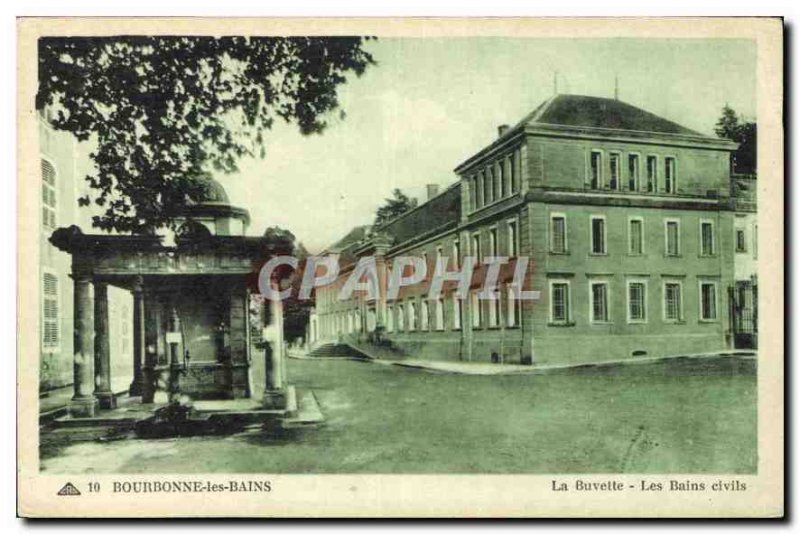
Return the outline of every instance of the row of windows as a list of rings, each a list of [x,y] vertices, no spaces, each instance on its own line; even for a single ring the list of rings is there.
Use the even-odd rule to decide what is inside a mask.
[[[501,255],[501,232],[504,232],[504,239],[502,251],[506,257],[515,257],[519,255],[519,222],[517,218],[506,220],[504,224],[498,224],[491,227],[484,233],[480,232],[473,233],[471,237],[471,253],[475,262],[480,262],[486,257],[495,257]],[[436,245],[435,261],[431,265],[427,252],[422,253],[423,260],[431,274],[444,254],[444,245]],[[460,261],[462,252],[460,240],[456,238],[452,244],[452,268],[460,269]],[[487,249],[482,244],[486,243]]]
[[[550,217],[550,252],[556,254],[565,254],[569,252],[567,236],[567,218],[565,214],[559,213],[553,213]],[[604,255],[608,253],[607,244],[607,232],[606,217],[602,215],[590,215],[590,248],[591,254]],[[644,219],[640,217],[628,217],[627,246],[628,255],[642,255],[645,250],[645,238]],[[680,219],[672,218],[664,218],[664,255],[669,256],[681,256],[681,242]],[[710,220],[700,220],[699,225],[699,238],[700,248],[699,252],[701,256],[712,256],[716,254],[716,244],[714,222]]]
[[[517,150],[488,165],[468,179],[470,194],[471,207],[473,211],[488,205],[519,192],[520,186],[520,154]]]
[[[623,152],[612,151],[607,153],[599,149],[594,149],[590,152],[587,176],[589,188],[597,190],[609,190],[643,192],[655,193],[661,191],[673,194],[677,192],[677,159],[673,156],[664,157],[661,163],[659,157],[655,155],[645,155],[644,160],[644,176],[642,176],[642,155],[637,153],[627,153],[627,165],[623,165]]]
[[[454,293],[450,298],[451,304],[446,311],[444,299],[429,300],[422,298],[410,298],[403,302],[387,306],[386,326],[387,332],[440,331],[447,329],[458,330],[462,329],[462,300]],[[520,303],[511,287],[507,287],[503,290],[504,298],[498,289],[493,299],[481,299],[478,291],[471,293],[472,328],[499,328],[503,326],[510,328],[519,326],[521,318],[521,308]]]
[[[481,262],[484,257],[493,257],[500,256],[499,235],[499,227],[496,225],[489,228],[486,233],[488,245],[488,250],[484,250],[482,243],[482,236],[481,232],[476,232],[472,234],[471,254],[476,262]],[[505,237],[505,256],[511,257],[515,257],[519,255],[519,222],[517,218],[506,220],[504,227]]]
[[[644,323],[648,321],[648,284],[646,280],[627,280],[626,285],[626,319],[628,323]],[[554,324],[572,324],[572,308],[570,290],[570,282],[566,280],[553,280],[550,284],[550,322]],[[662,319],[667,322],[684,322],[683,285],[681,281],[664,281],[662,289]],[[590,281],[589,299],[590,323],[611,323],[612,318],[609,300],[609,283],[605,281]],[[718,317],[717,304],[717,283],[713,281],[699,281],[699,317],[701,321],[716,321]]]

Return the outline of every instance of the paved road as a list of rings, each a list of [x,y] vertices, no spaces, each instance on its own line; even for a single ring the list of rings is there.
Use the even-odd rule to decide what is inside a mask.
[[[327,419],[324,427],[271,436],[258,432],[227,436],[67,444],[43,451],[43,468],[48,472],[196,473],[208,472],[329,473],[581,473],[634,472],[638,473],[753,472],[756,466],[756,391],[755,360],[734,358],[711,359],[558,371],[544,375],[464,376],[347,360],[327,361],[289,360],[290,379],[300,388],[312,388]]]

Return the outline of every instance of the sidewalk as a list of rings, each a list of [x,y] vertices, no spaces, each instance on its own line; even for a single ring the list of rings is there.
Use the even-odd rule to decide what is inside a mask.
[[[48,391],[47,395],[39,398],[39,414],[40,420],[54,417],[60,415],[62,411],[65,411],[68,404],[73,395],[73,386],[71,385]],[[118,377],[112,379],[112,391],[117,395],[127,393],[131,381],[130,377]]]

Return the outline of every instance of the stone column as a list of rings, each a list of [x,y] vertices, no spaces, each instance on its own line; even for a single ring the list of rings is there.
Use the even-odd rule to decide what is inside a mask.
[[[180,396],[180,386],[181,362],[179,348],[180,343],[175,340],[181,331],[180,324],[180,319],[176,308],[177,296],[173,295],[170,299],[169,323],[168,335],[174,338],[168,337],[169,363],[169,370],[167,386],[167,391],[169,395],[169,403],[177,403]]]
[[[266,380],[263,403],[266,408],[281,409],[286,407],[285,369],[283,360],[282,309],[282,302],[278,300],[267,300],[265,302],[265,315],[267,319],[262,337],[266,342],[265,354]]]
[[[157,295],[149,289],[142,292],[144,303],[144,326],[143,330],[144,344],[142,375],[142,404],[154,403],[157,386],[156,384],[159,378],[156,368],[158,364],[159,323],[160,319],[159,311],[160,305]]]
[[[115,399],[111,387],[110,351],[109,328],[108,287],[105,282],[98,281],[94,282],[94,328],[95,332],[94,343],[94,370],[95,374],[94,381],[94,395],[98,400],[100,408],[109,409],[116,407]]]
[[[74,287],[74,356],[73,367],[74,375],[73,380],[74,394],[68,406],[68,412],[71,417],[94,417],[98,403],[93,394],[94,372],[94,308],[91,278],[88,273],[73,273]]]
[[[144,305],[143,284],[140,276],[134,283],[133,293],[133,378],[129,390],[130,397],[142,397],[144,380],[142,366],[145,346],[144,317]]]

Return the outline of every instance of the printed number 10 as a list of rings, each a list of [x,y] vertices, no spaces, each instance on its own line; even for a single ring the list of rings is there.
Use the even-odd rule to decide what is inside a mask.
[[[100,491],[100,486],[99,482],[89,482],[88,484],[88,488],[89,492],[95,493],[99,493]]]

